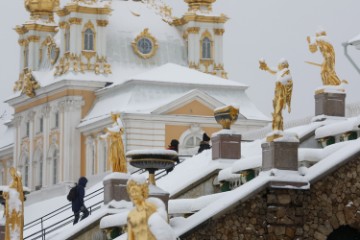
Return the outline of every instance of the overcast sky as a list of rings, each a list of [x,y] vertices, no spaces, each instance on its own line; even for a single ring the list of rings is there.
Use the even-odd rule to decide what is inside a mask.
[[[360,76],[344,56],[342,44],[360,33],[358,26],[360,4],[360,0],[217,0],[213,7],[217,11],[225,14],[231,19],[225,24],[224,45],[225,68],[228,72],[230,78],[249,85],[247,92],[248,96],[263,113],[270,117],[272,110],[272,104],[275,77],[258,69],[258,60],[263,57],[270,66],[276,66],[279,59],[284,58],[288,60],[294,83],[292,102],[292,112],[288,114],[284,112],[285,120],[294,119],[314,114],[314,90],[321,86],[320,68],[304,63],[308,61],[321,63],[322,59],[319,52],[313,54],[309,52],[306,40],[307,35],[314,36],[320,25],[327,31],[329,40],[334,46],[336,53],[336,68],[339,78],[348,80],[349,84],[345,87],[347,92],[346,103],[360,102]],[[0,31],[1,35],[0,54],[0,102],[12,95],[13,84],[18,79],[19,48],[17,41],[17,33],[12,29],[17,25],[21,24],[30,17],[24,8],[23,0],[13,0],[9,1],[1,0],[0,5],[2,12],[0,19]],[[179,16],[187,9],[187,5],[181,0],[163,0],[173,7],[174,14]],[[360,52],[349,46],[349,54],[360,64]],[[5,104],[1,104],[0,109],[6,108]]]

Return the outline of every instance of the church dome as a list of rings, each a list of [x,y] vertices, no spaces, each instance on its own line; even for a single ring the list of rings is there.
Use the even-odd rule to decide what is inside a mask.
[[[25,0],[25,8],[31,13],[52,13],[59,5],[59,0]]]
[[[107,57],[113,68],[117,66],[122,68],[129,66],[136,68],[150,68],[162,65],[169,62],[175,63],[181,65],[187,65],[187,58],[184,40],[181,33],[176,27],[171,25],[164,20],[153,6],[139,1],[133,1],[113,0],[111,3],[112,13],[109,19],[109,23],[107,31]],[[145,46],[145,48],[140,47]]]

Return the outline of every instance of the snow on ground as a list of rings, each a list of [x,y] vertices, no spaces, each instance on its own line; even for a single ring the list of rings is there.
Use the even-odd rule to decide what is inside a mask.
[[[206,150],[201,153],[195,156],[176,166],[172,172],[167,176],[162,178],[157,181],[157,186],[170,193],[170,197],[175,194],[179,192],[193,183],[205,177],[212,172],[218,169],[222,169],[231,165],[227,162],[223,162],[218,160],[214,161],[213,162],[212,157],[211,150]]]

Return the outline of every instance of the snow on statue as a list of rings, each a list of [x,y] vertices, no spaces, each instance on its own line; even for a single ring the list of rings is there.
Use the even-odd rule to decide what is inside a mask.
[[[316,37],[311,38],[308,35],[307,40],[309,47],[310,53],[314,53],[318,50],[320,51],[324,59],[322,64],[315,63],[311,62],[306,62],[308,63],[317,66],[321,67],[321,76],[323,85],[329,85],[336,86],[342,83],[349,83],[345,80],[340,80],[335,71],[335,52],[332,44],[328,41],[326,31],[321,30],[316,33]]]
[[[6,220],[5,227],[5,240],[23,240],[24,212],[24,198],[22,182],[21,174],[13,167],[11,167],[10,172],[12,179],[12,181],[9,186],[7,190],[4,190],[3,195],[4,200],[5,198],[5,216]]]
[[[124,147],[122,139],[122,135],[124,131],[123,125],[120,118],[120,113],[115,112],[111,112],[111,117],[113,121],[113,126],[105,129],[106,133],[103,137],[105,138],[108,137],[110,138],[110,145],[109,158],[112,164],[112,171],[114,172],[118,172],[127,173],[126,157],[125,156]]]
[[[172,229],[167,222],[167,215],[164,203],[160,199],[156,198],[148,198],[149,190],[145,177],[141,176],[131,176],[127,184],[127,191],[131,200],[135,206],[129,213],[127,218],[128,236],[128,240],[176,240],[175,234]]]
[[[262,70],[267,71],[272,74],[276,76],[275,95],[274,93],[273,105],[274,111],[272,115],[273,117],[272,124],[272,128],[274,132],[278,132],[283,131],[283,121],[282,110],[288,107],[288,112],[291,113],[291,98],[293,85],[292,78],[287,60],[281,59],[278,64],[278,70],[273,70],[268,67],[264,59],[259,60],[260,66],[258,67]],[[271,141],[278,137],[283,136],[280,134],[276,134],[266,140]]]

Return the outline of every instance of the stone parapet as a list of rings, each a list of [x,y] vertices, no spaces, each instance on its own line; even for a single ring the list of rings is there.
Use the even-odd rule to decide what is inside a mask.
[[[273,141],[271,142],[266,142],[261,145],[262,149],[262,171],[266,171],[274,168],[282,170],[291,170],[298,171],[298,152],[299,142],[291,142]]]
[[[108,204],[110,201],[114,200],[119,201],[121,200],[130,201],[126,188],[128,179],[124,178],[118,179],[120,178],[111,178],[103,181],[104,187],[104,204]]]
[[[323,115],[344,117],[345,115],[345,102],[346,94],[344,93],[333,93],[323,92],[315,95],[315,116]]]
[[[219,134],[211,138],[212,144],[212,158],[213,160],[220,159],[240,159],[241,157],[241,135],[239,134]]]

